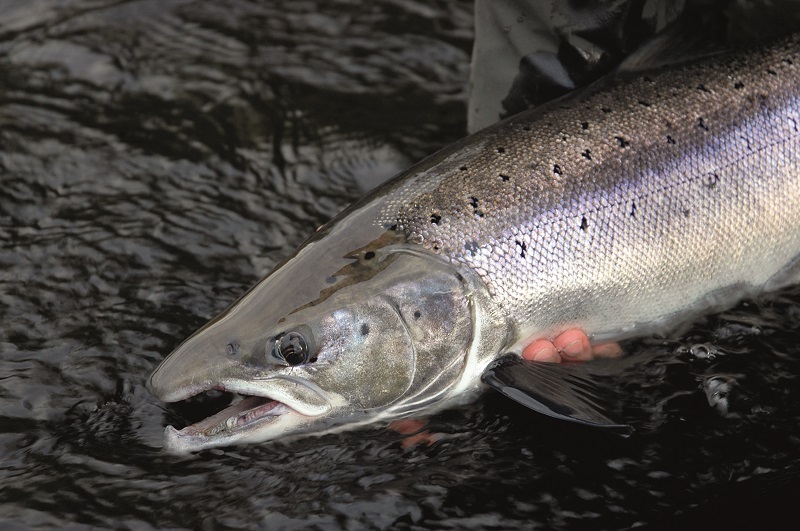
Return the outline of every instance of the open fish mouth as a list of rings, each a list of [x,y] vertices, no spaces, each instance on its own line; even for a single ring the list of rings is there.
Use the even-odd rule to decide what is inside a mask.
[[[188,390],[178,391],[174,395],[184,395],[173,403],[172,409],[191,423],[182,429],[167,425],[164,434],[164,449],[173,453],[187,453],[215,447],[228,446],[243,443],[261,442],[277,438],[292,432],[318,419],[330,410],[331,405],[318,390],[294,380],[278,378],[256,385],[250,383],[242,385],[215,385],[205,389],[195,389],[190,396]]]
[[[293,411],[290,407],[279,401],[263,396],[252,396],[234,395],[231,404],[220,411],[209,415],[198,422],[192,423],[180,430],[172,429],[181,436],[210,437],[225,433],[233,434],[240,430],[246,429],[254,424],[263,424],[276,420],[279,416]]]

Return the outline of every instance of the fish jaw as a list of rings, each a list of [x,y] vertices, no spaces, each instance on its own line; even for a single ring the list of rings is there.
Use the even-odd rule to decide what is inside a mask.
[[[165,451],[174,454],[185,454],[215,447],[232,445],[254,439],[259,435],[263,435],[264,429],[272,430],[281,417],[287,415],[294,416],[300,414],[292,410],[282,403],[262,397],[250,396],[216,414],[196,423],[179,430],[170,425],[165,428],[163,443]]]
[[[167,425],[164,435],[164,450],[174,454],[184,454],[211,448],[247,443],[262,442],[282,437],[287,434],[305,431],[306,427],[325,422],[340,400],[331,397],[309,382],[292,377],[271,377],[263,379],[246,380],[242,379],[230,380],[201,388],[194,386],[170,390],[168,395],[170,403],[190,398],[205,391],[218,390],[236,394],[242,397],[226,408],[180,430]],[[150,390],[158,396],[158,390],[149,382]]]

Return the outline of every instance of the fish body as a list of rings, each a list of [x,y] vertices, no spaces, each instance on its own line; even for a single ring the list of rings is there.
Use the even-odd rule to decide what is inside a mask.
[[[573,328],[583,329],[593,341],[608,341],[663,332],[698,313],[731,305],[739,299],[796,282],[800,265],[800,36],[794,35],[768,46],[652,72],[621,74],[472,135],[403,172],[335,218],[225,312],[181,344],[150,377],[149,388],[158,398],[175,402],[215,388],[248,397],[216,415],[180,431],[167,427],[165,447],[178,452],[304,433],[319,433],[373,421],[421,414],[474,398],[485,386],[480,381],[489,366],[508,353],[518,355],[529,342]]]

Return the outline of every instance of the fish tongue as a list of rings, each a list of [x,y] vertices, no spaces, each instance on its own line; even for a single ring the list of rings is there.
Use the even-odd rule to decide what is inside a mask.
[[[186,427],[184,430],[198,433],[214,427],[232,417],[257,407],[272,402],[269,398],[257,396],[249,396],[233,404],[213,415],[201,421]]]

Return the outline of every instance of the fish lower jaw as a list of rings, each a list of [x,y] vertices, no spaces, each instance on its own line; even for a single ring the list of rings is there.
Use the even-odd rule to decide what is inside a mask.
[[[166,427],[164,435],[164,449],[172,453],[187,453],[215,447],[232,445],[251,438],[279,419],[287,417],[306,417],[287,405],[271,398],[258,396],[248,396],[215,414],[179,430],[170,425]],[[258,438],[271,438],[262,436]]]

